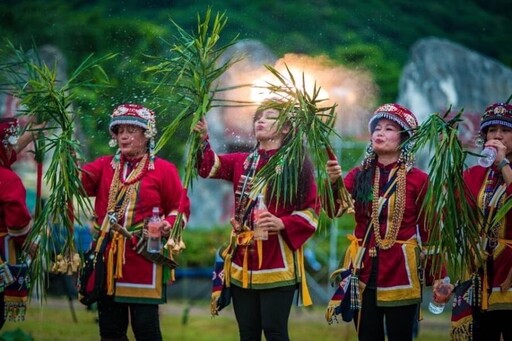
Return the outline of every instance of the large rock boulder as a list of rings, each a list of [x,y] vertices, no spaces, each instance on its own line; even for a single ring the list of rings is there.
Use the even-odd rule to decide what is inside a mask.
[[[431,114],[435,112],[443,112],[452,106],[452,110],[457,111],[463,109],[467,116],[478,116],[476,120],[472,119],[478,123],[481,114],[488,104],[506,100],[512,93],[512,70],[492,59],[450,41],[431,37],[419,40],[411,49],[409,61],[407,62],[400,79],[398,102],[408,107],[417,115],[421,123]],[[475,132],[474,121],[467,127]]]
[[[493,59],[447,40],[429,37],[420,40],[411,47],[410,57],[403,70],[399,84],[399,95],[397,101],[409,108],[417,115],[421,124],[431,114],[436,112],[445,113],[451,106],[453,113],[464,109],[463,120],[459,126],[460,138],[466,148],[478,151],[479,147],[474,144],[478,135],[481,115],[487,105],[497,102],[504,102],[512,93],[512,70]],[[426,160],[420,158],[419,166],[426,167]],[[468,164],[474,163],[474,157],[469,157]]]

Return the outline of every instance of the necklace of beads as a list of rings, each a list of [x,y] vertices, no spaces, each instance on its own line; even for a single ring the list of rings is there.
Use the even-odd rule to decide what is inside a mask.
[[[148,154],[146,153],[142,159],[137,163],[137,165],[127,177],[128,178],[124,179],[121,171],[118,176],[120,181],[123,185],[130,185],[137,182],[141,180],[143,176],[147,173],[148,169]],[[121,156],[118,168],[122,171],[124,171],[125,163],[125,157]]]
[[[116,221],[121,218],[124,214],[131,198],[140,181],[147,171],[148,157],[147,153],[125,180],[122,175],[122,170],[124,170],[124,157],[121,156],[120,163],[115,169],[109,193],[107,211],[111,216],[115,211],[117,217],[115,217]],[[118,210],[116,209],[118,200],[122,195],[123,201]]]
[[[380,179],[380,170],[378,166],[376,166],[373,188],[372,213],[372,223],[374,231],[376,245],[381,249],[385,250],[390,248],[395,244],[399,229],[401,225],[405,209],[406,169],[404,165],[400,165],[398,169],[397,181],[395,195],[396,196],[392,220],[387,227],[384,239],[381,238],[380,229],[380,224],[379,220],[381,201],[386,199],[379,195]]]

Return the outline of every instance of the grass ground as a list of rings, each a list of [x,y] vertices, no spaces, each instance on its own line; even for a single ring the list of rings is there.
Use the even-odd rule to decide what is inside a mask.
[[[24,341],[29,339],[8,339],[8,335],[18,328],[25,334],[30,334],[37,341],[84,341],[99,340],[98,326],[95,320],[95,313],[86,310],[84,306],[74,300],[73,304],[78,323],[73,321],[67,298],[49,298],[47,302],[43,305],[33,301],[29,306],[26,321],[15,323],[10,322],[6,323],[0,335],[0,340]],[[214,340],[233,341],[238,340],[237,327],[231,307],[227,307],[220,315],[212,319],[209,313],[209,302],[203,301],[194,301],[190,303],[175,300],[161,306],[161,326],[164,340],[182,340],[207,341]],[[320,305],[313,308],[293,308],[290,320],[290,338],[295,341],[324,340],[340,340],[347,341],[356,340],[353,324],[341,322],[328,325],[323,318],[324,308]],[[436,341],[449,340],[449,316],[446,312],[437,317],[424,311],[424,319],[420,324],[418,341]],[[135,339],[129,334],[130,341]]]

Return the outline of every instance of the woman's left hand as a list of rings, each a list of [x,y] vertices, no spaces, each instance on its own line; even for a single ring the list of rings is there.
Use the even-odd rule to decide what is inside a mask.
[[[436,280],[433,285],[432,291],[433,295],[432,297],[433,301],[439,304],[446,303],[450,298],[452,294],[454,289],[454,285],[450,283],[446,283],[441,280]]]
[[[170,223],[169,222],[165,220],[161,220],[160,222],[152,222],[148,223],[147,229],[143,229],[143,235],[146,237],[150,236],[149,235],[149,230],[156,231],[160,232],[161,235],[167,237],[170,233],[170,231],[172,227]]]
[[[341,177],[342,173],[341,167],[339,164],[337,160],[328,160],[326,166],[326,171],[330,180],[331,184],[333,184]]]
[[[503,143],[502,141],[495,139],[493,140],[489,140],[485,143],[485,147],[491,147],[495,148],[497,153],[495,161],[495,165],[498,165],[505,157],[506,159],[507,152],[507,148]]]
[[[284,229],[284,224],[282,220],[278,217],[274,215],[267,211],[265,211],[260,215],[257,223],[259,227],[269,231],[278,231]]]

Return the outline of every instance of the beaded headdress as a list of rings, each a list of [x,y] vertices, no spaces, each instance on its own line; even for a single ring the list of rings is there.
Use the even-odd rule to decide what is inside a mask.
[[[412,137],[416,128],[418,127],[418,121],[414,114],[408,109],[396,103],[389,103],[381,106],[376,109],[368,124],[369,133],[373,133],[379,120],[384,118],[392,121],[399,125],[410,137]],[[415,160],[412,151],[413,148],[412,141],[408,141],[402,145],[399,162],[406,164],[408,166],[412,166]],[[362,164],[364,168],[368,168],[376,157],[370,142],[367,148],[366,155]]]
[[[400,126],[412,137],[414,131],[418,126],[418,122],[416,118],[412,112],[408,109],[400,105],[395,103],[385,104],[377,108],[369,122],[368,127],[370,133],[373,133],[378,121],[383,118],[388,119],[396,123]]]
[[[109,126],[110,132],[115,135],[117,132],[117,125],[134,125],[143,128],[145,137],[149,139],[149,146],[150,160],[149,169],[154,169],[154,157],[155,139],[157,132],[154,111],[137,104],[122,104],[114,109]],[[117,141],[113,138],[109,144],[112,148],[117,145]],[[116,163],[119,161],[119,149],[113,161]]]
[[[488,106],[485,110],[483,115],[481,119],[480,128],[480,132],[484,134],[486,133],[489,126],[494,125],[501,125],[512,129],[512,105],[505,103],[495,103]]]

